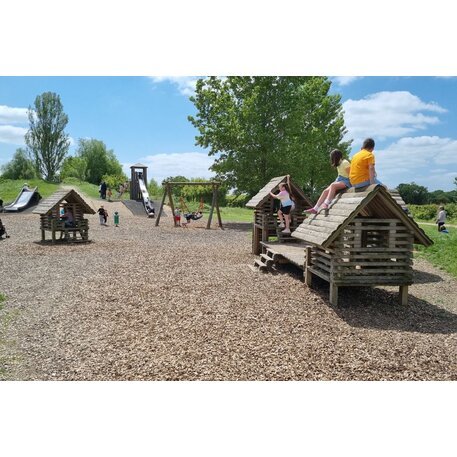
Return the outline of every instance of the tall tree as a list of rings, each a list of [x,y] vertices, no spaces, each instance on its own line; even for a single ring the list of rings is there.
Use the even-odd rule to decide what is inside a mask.
[[[397,186],[397,189],[405,203],[410,204],[414,204],[419,205],[428,203],[429,197],[429,193],[427,188],[419,185],[414,182],[408,184],[406,183],[402,183]]]
[[[88,182],[99,185],[104,175],[111,175],[122,176],[125,181],[126,178],[122,170],[122,165],[120,164],[112,150],[107,150],[106,146],[102,141],[95,139],[80,139],[78,144],[77,155],[86,162],[86,166],[85,175]]]
[[[263,187],[268,180],[277,175],[290,174],[297,182],[311,190],[319,189],[333,179],[335,172],[330,166],[329,153],[333,148],[340,148],[346,155],[349,149],[349,142],[342,142],[345,131],[340,95],[329,95],[331,83],[326,77],[229,77],[225,79],[212,77],[197,81],[195,96],[190,98],[197,109],[197,116],[189,116],[189,120],[198,130],[199,134],[196,138],[196,144],[209,149],[209,155],[216,157],[212,170],[231,187],[253,194]]]
[[[25,140],[30,152],[34,159],[37,171],[48,181],[54,181],[66,155],[70,144],[68,135],[64,131],[68,121],[68,117],[63,111],[63,107],[59,95],[51,92],[46,92],[36,97],[33,109],[29,106],[28,115],[30,126],[29,130],[25,136]]]
[[[22,179],[26,180],[36,178],[36,172],[34,164],[32,160],[28,156],[25,150],[21,148],[18,148],[15,153],[11,161],[6,164],[2,167],[2,176],[7,179]]]

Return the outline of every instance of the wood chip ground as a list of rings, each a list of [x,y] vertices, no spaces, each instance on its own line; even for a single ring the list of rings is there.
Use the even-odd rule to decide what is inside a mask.
[[[226,224],[226,230],[204,230],[193,225],[188,229],[171,227],[171,220],[164,219],[158,228],[148,217],[133,217],[122,211],[120,228],[113,227],[111,210],[109,227],[99,226],[97,215],[90,216],[90,245],[40,245],[39,218],[31,214],[1,215],[11,237],[0,242],[0,291],[8,297],[0,310],[0,379],[13,380],[457,380],[457,281],[423,261],[415,261],[415,285],[411,287],[409,307],[398,306],[398,288],[342,289],[340,295],[341,308],[335,309],[328,304],[328,284],[317,281],[317,290],[308,290],[294,267],[282,267],[277,274],[264,274],[252,271],[250,224]]]

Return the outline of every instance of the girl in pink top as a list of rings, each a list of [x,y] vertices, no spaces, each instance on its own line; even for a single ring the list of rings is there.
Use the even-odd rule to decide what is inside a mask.
[[[280,192],[277,194],[269,193],[272,197],[280,200],[280,208],[278,211],[278,217],[280,221],[280,228],[286,228],[281,232],[286,234],[290,234],[290,212],[293,206],[293,202],[290,196],[290,186],[289,175],[287,175],[287,184],[283,183],[279,185]]]

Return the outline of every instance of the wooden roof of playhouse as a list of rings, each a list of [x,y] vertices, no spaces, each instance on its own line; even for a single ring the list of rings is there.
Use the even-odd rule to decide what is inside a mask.
[[[94,209],[73,189],[69,190],[60,190],[56,192],[48,198],[42,200],[37,207],[33,211],[34,214],[44,215],[51,212],[53,208],[59,205],[64,201],[68,203],[75,203],[81,205],[84,214],[95,214]]]
[[[405,211],[406,205],[396,191],[391,193],[382,186],[371,185],[365,188],[359,189],[352,188],[345,192],[338,195],[328,210],[322,210],[317,214],[309,217],[293,232],[292,236],[327,249],[331,244],[356,217],[361,216],[381,219],[398,218],[414,235],[414,243],[430,246],[434,243],[417,224]]]
[[[270,192],[274,192],[279,190],[279,184],[287,182],[287,176],[280,176],[271,179],[261,190],[246,203],[246,206],[250,208],[259,208],[267,201],[270,196]],[[294,183],[292,179],[290,179],[291,190],[294,197],[295,201],[300,201],[305,205],[312,206],[311,202],[305,195],[300,187]]]

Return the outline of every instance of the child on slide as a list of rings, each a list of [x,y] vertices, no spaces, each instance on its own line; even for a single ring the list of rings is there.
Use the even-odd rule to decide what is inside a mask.
[[[338,191],[352,187],[349,178],[349,174],[351,165],[348,160],[343,158],[342,152],[337,149],[333,149],[330,154],[330,159],[332,166],[336,168],[338,173],[336,180],[325,189],[314,207],[305,210],[306,213],[317,214],[322,209],[327,209],[335,195]]]

